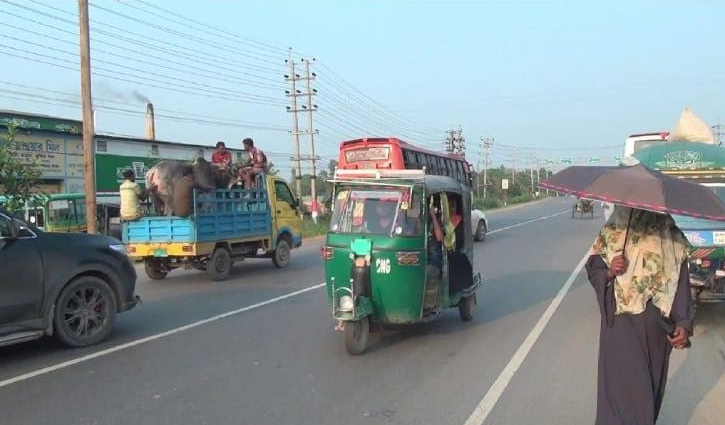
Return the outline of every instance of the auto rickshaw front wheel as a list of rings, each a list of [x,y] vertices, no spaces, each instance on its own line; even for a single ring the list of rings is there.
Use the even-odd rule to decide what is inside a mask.
[[[369,337],[370,325],[369,317],[365,317],[357,321],[348,321],[344,323],[344,327],[343,334],[345,347],[348,353],[352,355],[357,355],[361,354],[365,351]]]
[[[460,300],[458,307],[459,307],[459,313],[462,321],[471,321],[473,317],[473,312],[476,302],[475,294],[471,295]]]

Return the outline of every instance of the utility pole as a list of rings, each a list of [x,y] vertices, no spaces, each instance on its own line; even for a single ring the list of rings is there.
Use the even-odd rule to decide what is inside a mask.
[[[534,186],[534,169],[533,169],[535,161],[534,153],[532,152],[531,151],[529,160],[530,162],[530,173],[531,193],[535,193]]]
[[[445,152],[451,154],[449,153],[453,153],[454,144],[455,136],[455,130],[450,129],[446,133],[446,137],[444,147]]]
[[[516,163],[516,159],[518,152],[518,148],[514,148],[512,159],[512,171],[511,169],[512,177],[512,187],[515,182],[515,173]]]
[[[489,161],[489,149],[493,147],[494,142],[494,138],[480,138],[483,144],[484,154],[484,173],[483,194],[483,198],[486,199],[488,182],[487,181],[487,176]]]
[[[81,89],[83,116],[83,145],[84,167],[84,178],[86,197],[86,216],[87,234],[96,234],[96,210],[95,163],[94,129],[91,87],[90,45],[89,28],[88,0],[78,0],[80,31],[80,45]]]
[[[290,74],[285,76],[286,80],[291,82],[291,92],[287,91],[286,95],[292,99],[292,106],[285,109],[293,114],[293,128],[292,133],[295,143],[295,156],[292,158],[296,165],[295,180],[296,194],[299,201],[301,201],[302,194],[301,191],[301,181],[302,177],[300,151],[298,116],[297,97],[302,94],[296,88],[296,83],[300,76],[295,73],[295,65],[290,48],[289,53],[289,57],[287,61],[290,68]]]
[[[310,60],[304,60],[306,67],[307,95],[307,103],[306,108],[308,112],[308,133],[310,145],[312,171],[311,188],[311,194],[312,198],[311,205],[311,214],[313,220],[316,224],[318,215],[318,208],[316,190],[316,179],[317,175],[316,168],[316,160],[314,140],[314,136],[317,132],[313,128],[313,112],[317,110],[317,105],[312,104],[312,96],[317,94],[316,90],[311,88],[311,82],[316,76],[316,74],[310,72]]]

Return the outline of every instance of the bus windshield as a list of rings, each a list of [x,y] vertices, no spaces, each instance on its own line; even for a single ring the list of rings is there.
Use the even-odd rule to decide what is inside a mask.
[[[75,224],[78,220],[75,209],[75,200],[51,200],[48,207],[49,211],[48,220],[55,225],[70,225]],[[86,218],[82,217],[83,221]]]
[[[337,192],[329,231],[337,233],[350,233],[388,235],[394,234],[408,236],[420,234],[420,209],[419,202],[415,196],[412,200],[408,200],[408,191],[404,189],[377,189],[343,188]]]

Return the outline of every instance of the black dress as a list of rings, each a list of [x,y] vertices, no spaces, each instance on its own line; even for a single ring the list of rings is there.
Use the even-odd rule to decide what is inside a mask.
[[[650,302],[641,314],[614,315],[616,307],[612,285],[608,286],[606,275],[608,268],[600,255],[592,255],[586,264],[589,280],[595,291],[601,314],[598,377],[597,411],[595,425],[654,425],[659,413],[665,390],[671,347],[659,320],[660,310]],[[684,327],[691,335],[694,314],[689,285],[689,273],[686,261],[681,267],[677,289],[670,315],[676,325]]]
[[[449,281],[449,294],[452,295],[466,288],[470,287],[473,283],[473,273],[472,266],[466,254],[463,250],[465,243],[465,235],[464,222],[461,220],[455,228],[455,251],[448,253]]]

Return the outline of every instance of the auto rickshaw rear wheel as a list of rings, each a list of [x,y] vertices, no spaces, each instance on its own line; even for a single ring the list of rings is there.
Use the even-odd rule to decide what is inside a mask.
[[[344,327],[343,334],[345,347],[348,353],[352,355],[357,355],[362,354],[365,350],[368,342],[370,326],[369,317],[366,317],[357,321],[349,321],[344,323]]]
[[[476,303],[475,294],[469,296],[461,299],[458,306],[461,320],[466,321],[471,321],[473,317],[473,311]]]

